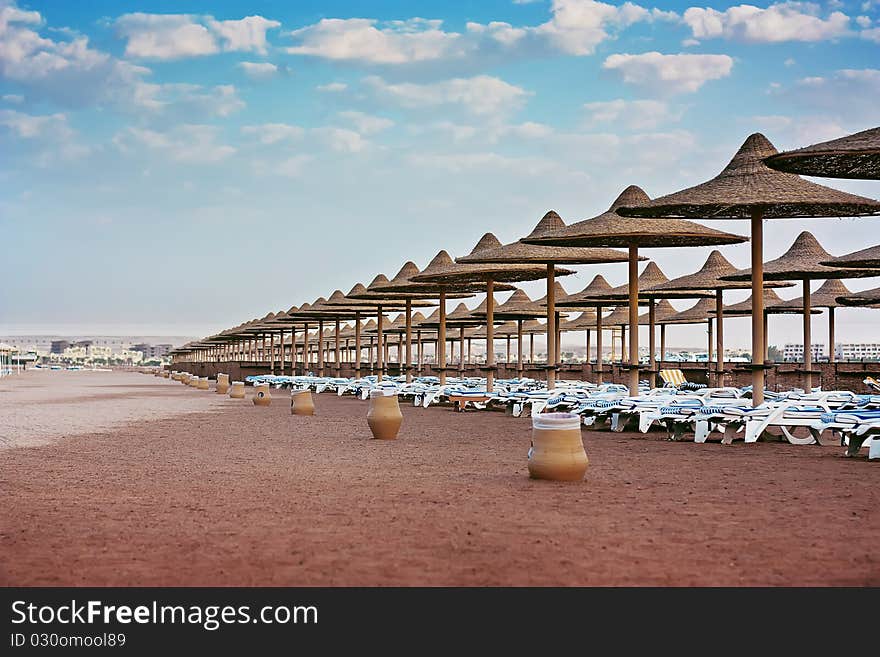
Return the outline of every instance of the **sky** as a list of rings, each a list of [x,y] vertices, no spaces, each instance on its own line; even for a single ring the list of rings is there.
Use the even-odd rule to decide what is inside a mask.
[[[759,4],[670,2],[607,4],[590,0],[486,0],[463,2],[221,1],[184,3],[142,0],[0,1],[0,333],[141,333],[200,336],[373,279],[378,272],[392,277],[407,259],[422,267],[441,249],[464,256],[487,230],[506,243],[524,236],[550,208],[570,223],[602,213],[624,187],[636,183],[654,198],[717,175],[749,133],[762,132],[782,151],[878,125],[880,89],[880,0]],[[835,256],[880,242],[877,219],[770,220],[765,226],[765,260],[780,256],[801,230],[808,229]],[[692,272],[704,262],[709,248],[645,250],[670,278]],[[871,310],[839,310],[839,341],[877,339]],[[576,275],[560,280],[571,293],[601,272],[613,285],[625,282],[626,265],[578,266]],[[771,342],[799,341],[798,318],[772,319]],[[880,198],[877,182],[824,180],[824,184]],[[748,346],[748,320],[731,320],[725,332],[730,346]],[[721,249],[735,265],[748,266],[748,243]],[[746,222],[712,222],[713,227],[747,235]],[[697,345],[701,329],[675,328],[676,335]],[[878,286],[877,278],[846,283],[854,290]],[[533,296],[542,294],[542,282],[523,286]],[[825,339],[818,319],[813,340]]]

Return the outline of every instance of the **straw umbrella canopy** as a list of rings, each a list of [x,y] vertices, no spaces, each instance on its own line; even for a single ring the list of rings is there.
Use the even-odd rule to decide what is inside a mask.
[[[836,178],[880,180],[880,126],[839,138],[771,156],[764,161],[768,166],[779,171],[802,175]]]
[[[557,212],[551,210],[545,214],[528,236],[522,240],[456,259],[460,263],[510,263],[543,264],[547,267],[547,302],[546,306],[548,359],[552,357],[554,366],[549,368],[547,372],[549,390],[555,386],[555,366],[558,359],[559,347],[556,343],[555,278],[555,265],[560,264],[595,264],[621,262],[626,262],[628,257],[626,253],[614,249],[564,246],[550,246],[527,243],[525,240],[555,233],[565,229],[566,225]]]
[[[875,288],[855,293],[851,293],[839,296],[835,299],[841,306],[862,307],[876,307],[880,306],[880,288]]]
[[[415,281],[416,276],[437,271],[442,271],[449,267],[454,265],[454,261],[445,250],[440,250],[422,272],[414,271],[410,268],[405,275],[398,274],[393,280],[381,285],[373,286],[373,292],[380,293],[387,295],[415,293],[429,295],[439,300],[438,346],[444,346],[437,353],[437,364],[441,385],[446,382],[446,302],[448,298],[460,298],[464,295],[469,296],[481,290],[478,286],[471,284],[450,284],[446,282]]]
[[[828,352],[829,362],[835,362],[835,309],[843,304],[838,301],[838,297],[844,297],[852,294],[842,281],[838,279],[828,279],[815,291],[810,293],[811,306],[815,308],[828,308],[828,322],[829,348]],[[799,297],[782,303],[782,307],[805,308],[804,297]]]
[[[837,268],[880,268],[880,245],[870,247],[849,254],[824,260],[819,263],[822,265]]]
[[[810,390],[812,386],[811,308],[811,280],[826,280],[830,278],[862,278],[880,275],[880,271],[876,270],[849,268],[832,269],[819,263],[831,257],[810,232],[804,230],[795,240],[791,247],[780,257],[772,261],[763,263],[764,280],[798,279],[802,281],[803,293],[802,299],[803,313],[804,368],[805,389]],[[751,270],[746,270],[725,276],[729,280],[749,281],[751,277]]]
[[[487,309],[486,313],[487,325],[487,345],[488,349],[486,368],[487,391],[493,391],[494,373],[494,347],[493,343],[494,287],[496,282],[504,282],[508,283],[542,279],[547,276],[546,267],[541,265],[492,263],[478,264],[457,263],[412,277],[415,282],[453,283],[484,283],[486,287]],[[491,233],[486,233],[479,241],[469,255],[475,256],[502,246],[498,239]],[[561,269],[557,273],[562,276],[575,273],[571,270]]]
[[[763,219],[790,217],[818,217],[880,214],[880,202],[843,192],[807,181],[796,175],[775,171],[764,164],[764,160],[778,152],[764,135],[756,133],[748,137],[737,153],[720,174],[705,183],[659,198],[646,204],[621,207],[619,212],[628,216],[717,219],[749,219],[751,231],[752,300],[755,304],[752,315],[752,351],[760,356],[765,350],[762,319],[763,259]],[[765,364],[753,360],[753,404],[763,403]]]
[[[554,234],[526,240],[534,243],[579,246],[625,247],[629,252],[628,282],[630,329],[630,366],[629,383],[630,395],[638,394],[638,310],[637,303],[639,286],[637,265],[639,248],[653,248],[731,244],[742,242],[745,238],[709,228],[680,219],[670,220],[640,219],[626,218],[616,212],[622,207],[642,206],[650,201],[646,193],[635,185],[625,189],[606,212],[594,218],[579,222]]]
[[[708,257],[701,269],[694,273],[656,285],[650,289],[659,295],[668,292],[694,292],[694,297],[701,296],[705,290],[714,290],[715,304],[716,329],[715,333],[716,373],[720,386],[724,365],[723,357],[724,351],[723,314],[723,291],[731,289],[748,289],[752,286],[750,282],[738,282],[722,279],[722,277],[738,273],[741,271],[733,265],[717,250],[713,250]],[[791,283],[765,283],[765,287],[789,287]]]

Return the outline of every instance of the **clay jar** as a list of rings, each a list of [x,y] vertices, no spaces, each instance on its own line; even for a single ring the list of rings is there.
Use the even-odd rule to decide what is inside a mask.
[[[301,390],[291,390],[291,415],[314,415],[315,407],[311,392],[308,388]]]
[[[367,416],[367,421],[374,438],[382,440],[392,440],[396,438],[403,420],[397,397],[394,393],[387,395],[381,390],[373,390],[370,394],[370,404]]]
[[[244,382],[237,381],[232,383],[228,393],[230,398],[237,399],[245,399],[245,386]]]
[[[583,446],[580,425],[580,416],[569,413],[548,413],[535,415],[532,419],[532,446],[529,451],[528,470],[532,478],[562,481],[579,481],[583,479],[588,465],[588,459]]]
[[[254,395],[252,399],[254,406],[268,406],[271,402],[271,397],[268,382],[254,385]]]
[[[226,374],[218,373],[217,377],[216,392],[218,394],[227,394],[229,390],[230,386],[229,376]]]
[[[199,377],[196,384],[197,389],[204,390],[208,390],[210,389],[208,377]]]

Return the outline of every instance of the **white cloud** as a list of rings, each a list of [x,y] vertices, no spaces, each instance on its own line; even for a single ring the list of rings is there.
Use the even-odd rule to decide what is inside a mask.
[[[242,134],[256,136],[259,142],[265,145],[274,144],[283,141],[291,141],[301,139],[305,133],[305,130],[299,126],[280,123],[265,123],[267,124],[242,126],[241,130]]]
[[[238,95],[237,90],[233,85],[220,85],[210,88],[206,88],[199,85],[184,83],[168,83],[164,84],[140,83],[135,88],[134,104],[152,113],[174,113],[192,120],[194,115],[226,117],[244,108],[245,104]]]
[[[344,83],[336,82],[326,84],[317,86],[316,89],[321,92],[334,93],[345,91],[348,89],[348,85]]]
[[[698,39],[724,38],[752,42],[819,41],[845,36],[849,31],[849,17],[838,10],[824,18],[819,15],[820,8],[816,4],[804,2],[785,2],[762,8],[745,4],[729,8],[724,11],[708,8],[691,7],[683,13],[683,21],[690,27],[694,37]]]
[[[298,44],[287,48],[287,53],[315,56],[333,60],[349,60],[377,64],[396,64],[434,60],[452,54],[461,34],[445,32],[439,29],[439,21],[428,21],[418,18],[381,24],[377,20],[362,18],[346,19],[322,19],[319,23],[290,32]]]
[[[369,147],[369,141],[363,138],[361,134],[352,130],[335,127],[319,127],[311,131],[315,135],[333,151],[347,153],[358,153],[363,151]]]
[[[5,127],[22,139],[30,139],[52,135],[60,135],[69,136],[72,132],[68,124],[66,114],[58,113],[50,115],[31,115],[11,110],[0,110],[0,125]]]
[[[224,160],[236,152],[234,147],[218,142],[218,130],[215,126],[184,124],[175,127],[165,133],[145,128],[129,127],[114,136],[113,143],[124,153],[139,155],[145,150],[160,152],[181,163],[194,164],[215,163]]]
[[[48,100],[64,106],[104,105],[123,106],[132,104],[135,100],[138,85],[149,70],[118,59],[90,47],[87,37],[77,36],[70,40],[55,40],[41,36],[32,26],[42,26],[43,20],[38,12],[21,10],[9,4],[0,7],[0,78],[25,87],[33,100]]]
[[[254,79],[265,79],[270,78],[276,75],[278,71],[278,67],[274,64],[267,62],[240,62],[237,65],[246,75]]]
[[[353,124],[356,131],[363,135],[373,135],[388,129],[394,125],[394,121],[384,117],[375,116],[357,111],[341,111],[338,115],[345,120]]]
[[[784,62],[784,66],[789,67],[790,67],[796,64],[796,60],[793,58],[787,58]]]
[[[24,97],[19,94],[5,94],[0,98],[4,102],[12,104],[22,104],[24,101]]]
[[[377,76],[371,76],[364,79],[364,83],[378,99],[409,109],[457,107],[475,115],[493,115],[519,109],[531,93],[517,86],[508,83],[496,77],[482,75],[470,78],[457,78],[427,84],[407,83],[389,83]]]
[[[694,92],[708,81],[727,77],[732,70],[733,59],[726,55],[696,54],[680,54],[668,55],[657,52],[649,52],[641,54],[617,54],[609,56],[603,64],[603,68],[617,72],[625,82],[663,94]]]
[[[281,24],[256,15],[237,20],[218,21],[212,17],[183,14],[151,14],[138,12],[122,15],[114,23],[117,33],[126,40],[125,54],[129,57],[162,60],[209,55],[224,51],[255,52],[264,54],[267,48],[266,31]]]
[[[256,52],[262,54],[267,53],[267,43],[266,34],[269,29],[280,27],[281,23],[277,21],[267,19],[261,16],[255,15],[238,20],[230,20],[218,21],[211,18],[206,19],[209,28],[219,36],[223,42],[223,51],[237,51]]]
[[[677,14],[656,9],[648,9],[631,2],[615,5],[589,0],[553,0],[550,9],[552,17],[540,25],[517,27],[502,21],[484,23],[468,22],[463,33],[442,30],[442,21],[419,18],[383,22],[370,18],[326,19],[289,33],[296,44],[286,49],[290,53],[366,64],[399,65],[488,55],[501,52],[507,55],[525,52],[529,50],[558,51],[573,55],[590,55],[598,45],[635,23],[678,20]]]
[[[860,34],[861,38],[872,41],[876,43],[880,43],[880,27],[872,28],[867,30],[863,30]]]
[[[129,57],[165,60],[186,57],[214,54],[221,51],[215,37],[206,26],[196,22],[193,16],[178,14],[163,15],[140,13],[131,13],[119,17],[115,23],[118,34],[126,39],[125,55]]]
[[[863,16],[858,16],[855,20],[858,25],[863,28],[868,28],[872,25],[872,20],[870,17],[862,15]]]
[[[31,161],[38,166],[43,167],[51,166],[59,161],[68,161],[80,158],[90,153],[91,149],[80,142],[76,131],[70,127],[66,114],[60,113],[45,115],[31,115],[13,110],[0,110],[0,137],[5,131],[26,144],[19,144],[24,147],[24,151],[32,157]]]
[[[554,159],[539,157],[511,157],[492,152],[477,152],[452,154],[420,153],[412,154],[406,158],[411,164],[422,167],[439,169],[456,174],[462,174],[478,171],[500,172],[531,177],[557,173],[571,175],[580,172],[574,172]]]
[[[588,114],[588,125],[612,123],[619,127],[641,130],[655,128],[661,124],[678,121],[682,115],[682,110],[673,110],[665,101],[649,100],[632,100],[617,99],[610,101],[602,101],[587,103],[583,106]]]

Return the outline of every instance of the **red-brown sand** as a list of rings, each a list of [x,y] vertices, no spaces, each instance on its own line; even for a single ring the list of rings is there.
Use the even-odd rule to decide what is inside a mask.
[[[531,421],[490,412],[456,413],[447,408],[403,408],[405,421],[397,442],[370,441],[365,402],[325,393],[316,397],[317,417],[291,417],[288,394],[277,390],[271,408],[255,408],[250,401],[226,400],[207,409],[215,394],[174,385],[165,395],[204,399],[206,412],[133,422],[100,434],[69,437],[50,445],[0,449],[0,585],[880,585],[880,463],[842,458],[841,446],[814,446],[669,443],[663,434],[583,433],[591,462],[584,482],[571,484],[529,480],[526,463]],[[162,381],[143,376],[145,385]]]

